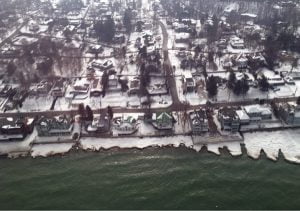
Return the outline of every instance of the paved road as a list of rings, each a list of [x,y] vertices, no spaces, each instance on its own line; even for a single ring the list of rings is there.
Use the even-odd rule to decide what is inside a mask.
[[[2,40],[2,42],[0,44],[0,48],[9,40],[20,32],[20,29],[28,23],[29,19],[27,19],[19,26],[18,26],[16,30],[9,35],[9,36]]]
[[[226,102],[213,102],[209,104],[193,105],[176,104],[172,104],[171,106],[164,108],[151,108],[151,112],[172,111],[191,111],[196,109],[205,108],[203,109],[210,108],[214,108],[216,109],[221,107],[230,106],[241,106],[257,104],[258,102],[254,100],[244,100],[246,101]],[[18,112],[13,113],[9,112],[5,113],[0,113],[0,117],[21,117],[19,116],[29,117],[44,116],[48,117],[67,114],[65,115],[70,115],[74,116],[78,114],[77,110],[66,110],[62,111],[49,111],[27,112]],[[147,108],[128,108],[114,107],[113,109],[114,113],[145,113],[149,111],[149,109]],[[296,101],[298,97],[288,97],[286,98],[264,99],[265,103],[271,103],[273,99],[276,102],[283,102]],[[94,113],[98,113],[108,110],[105,108],[101,109],[96,109],[95,108]]]
[[[161,27],[163,35],[163,45],[162,47],[164,55],[164,59],[163,66],[166,76],[169,88],[173,103],[172,106],[175,107],[181,107],[182,105],[182,104],[179,99],[177,90],[176,81],[173,71],[172,65],[170,59],[169,60],[168,47],[168,40],[169,38],[168,33],[165,26],[163,22],[159,21],[159,24]]]

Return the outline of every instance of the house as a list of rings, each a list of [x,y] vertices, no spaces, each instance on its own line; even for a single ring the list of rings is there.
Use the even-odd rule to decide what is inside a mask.
[[[233,49],[243,49],[245,48],[244,41],[240,38],[236,37],[233,37],[232,39],[231,37],[230,44]]]
[[[268,82],[270,86],[280,86],[285,84],[285,82],[283,78],[279,75],[275,75],[271,76],[268,76],[266,77]]]
[[[23,101],[24,103],[24,101],[28,95],[28,94],[27,90],[19,87],[20,88],[16,88],[15,91],[15,93],[13,97],[12,98],[12,103],[15,105],[20,105]]]
[[[152,76],[150,82],[150,83],[146,88],[148,92],[151,96],[157,95],[161,95],[169,93],[168,92],[168,88],[166,78],[161,76]]]
[[[300,72],[298,72],[292,71],[294,72],[290,72],[289,71],[288,76],[294,80],[300,80]]]
[[[29,93],[30,95],[34,95],[45,96],[49,94],[53,85],[52,82],[46,80],[42,80],[40,83],[32,85],[29,89]]]
[[[262,120],[271,119],[272,117],[272,112],[270,107],[264,107],[260,105],[250,105],[248,106],[244,106],[244,109],[247,114],[250,118],[250,121],[253,122],[258,122]]]
[[[139,77],[134,77],[136,78],[132,78],[134,79],[130,81],[129,86],[128,94],[130,95],[139,94],[140,90],[140,81]]]
[[[143,24],[143,29],[146,30],[152,30],[153,26],[154,25],[150,22],[148,21]]]
[[[0,53],[0,55],[3,59],[4,58],[16,57],[20,55],[21,53],[21,49],[13,46],[7,46],[9,45],[5,46],[5,44]]]
[[[276,104],[276,107],[278,111],[278,116],[284,121],[288,124],[293,125],[300,125],[300,106],[295,103],[289,102],[287,103],[282,103]]]
[[[237,110],[236,113],[237,114],[240,121],[241,126],[242,125],[245,125],[250,124],[250,118],[246,112],[245,110],[241,109],[242,110]]]
[[[100,78],[96,78],[95,80],[94,78],[92,85],[90,93],[90,96],[96,96],[94,97],[100,96],[103,92],[103,86],[102,86]]]
[[[227,45],[227,40],[225,39],[220,39],[217,43],[217,48],[218,46],[219,50],[225,50],[226,49],[228,44]]]
[[[116,135],[130,135],[136,133],[138,129],[138,125],[137,121],[134,117],[130,116],[129,116],[126,118],[125,119],[123,115],[122,117],[118,117],[113,119],[113,133]]]
[[[175,32],[180,33],[186,33],[190,32],[190,28],[189,26],[184,24],[185,23],[179,23],[175,22],[173,25],[173,27],[175,30]]]
[[[183,80],[184,84],[183,82],[184,90],[188,92],[192,92],[195,91],[195,87],[196,87],[194,79],[191,72],[189,71],[185,71],[184,73]]]
[[[121,87],[122,88],[117,75],[113,74],[114,75],[109,75],[108,80],[108,90],[111,91],[121,91]]]
[[[109,131],[110,129],[110,121],[108,115],[103,113],[104,114],[94,115],[94,117],[92,123],[88,124],[86,130],[90,133],[104,133]]]
[[[56,81],[51,91],[51,95],[54,97],[63,97],[65,93],[66,89],[66,87],[63,80],[60,80]]]
[[[70,92],[70,94],[76,95],[80,95],[87,94],[90,88],[90,82],[85,78],[81,79],[79,79],[75,80],[74,85],[73,83],[73,88]]]
[[[248,60],[244,54],[239,55],[236,59],[235,62],[235,63],[237,66],[239,70],[244,69],[246,69],[248,64]]]
[[[202,109],[195,111],[190,113],[189,116],[190,123],[192,130],[193,134],[197,134],[196,135],[200,134],[204,132],[208,132],[209,130],[208,121],[206,113],[206,111]]]
[[[220,109],[219,108],[218,115],[218,119],[221,125],[221,129],[223,130],[227,130],[233,132],[238,132],[240,127],[240,121],[239,117],[236,112],[237,109],[236,109],[232,107],[224,107]]]
[[[249,21],[254,22],[256,20],[257,16],[256,14],[248,13],[243,13],[240,15],[242,20],[246,22]]]
[[[16,47],[21,47],[33,45],[37,43],[38,42],[38,38],[30,37],[23,36],[19,36],[15,38],[12,42],[13,42],[12,45]]]
[[[183,33],[179,33],[175,34],[175,42],[178,43],[188,43],[190,40],[190,35],[189,33],[181,32]]]
[[[35,118],[15,118],[9,117],[7,118],[0,118],[0,141],[22,140],[29,134],[33,133]]]
[[[67,136],[72,135],[74,125],[73,120],[74,119],[69,118],[66,116],[57,116],[50,118],[42,117],[37,121],[36,125],[37,131],[39,136]]]
[[[159,130],[168,130],[173,129],[174,119],[171,113],[163,112],[159,113],[153,113],[152,116],[152,123],[155,128]]]
[[[32,21],[30,21],[28,25],[29,32],[30,31],[35,32],[39,31],[40,27],[39,26],[36,22]]]
[[[38,84],[36,86],[36,93],[39,95],[48,95],[50,91],[53,84],[51,82],[44,80],[42,81]]]
[[[10,96],[13,92],[12,86],[7,84],[2,84],[0,87],[0,97],[6,97]]]
[[[125,42],[125,36],[121,34],[117,34],[119,35],[115,35],[113,39],[113,42],[117,44],[121,44]]]

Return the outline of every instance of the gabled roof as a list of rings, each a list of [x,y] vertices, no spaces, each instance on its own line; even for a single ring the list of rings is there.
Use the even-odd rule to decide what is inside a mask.
[[[159,120],[168,119],[172,119],[172,117],[169,113],[165,112],[161,112],[163,113],[158,113],[157,116],[157,118],[155,119]]]

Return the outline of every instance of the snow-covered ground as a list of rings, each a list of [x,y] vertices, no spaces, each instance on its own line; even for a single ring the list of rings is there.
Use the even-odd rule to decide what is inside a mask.
[[[31,148],[31,144],[34,140],[37,135],[37,133],[36,129],[35,129],[32,134],[28,135],[25,139],[26,140],[20,141],[4,142],[0,142],[0,154],[7,154],[9,155],[15,153],[29,152],[29,151]]]
[[[84,137],[79,140],[82,149],[87,150],[93,150],[97,151],[101,149],[109,149],[114,147],[123,148],[136,148],[143,149],[143,148],[156,146],[160,147],[169,146],[178,147],[182,145],[186,146],[188,148],[192,148],[197,151],[200,151],[204,145],[207,146],[208,151],[220,155],[220,149],[226,147],[232,156],[238,156],[242,154],[241,146],[239,141],[223,142],[219,142],[204,144],[195,144],[190,136],[180,136],[142,138],[137,137],[107,138],[90,138]],[[280,150],[283,154],[285,159],[291,162],[300,163],[300,130],[288,130],[284,131],[268,132],[246,133],[244,135],[245,139],[244,141],[247,154],[254,159],[258,159],[262,150],[264,151],[269,159],[277,160],[279,152]],[[0,154],[8,154],[12,157],[16,154],[28,153],[33,157],[41,156],[45,157],[57,154],[63,154],[69,152],[75,143],[64,143],[42,144],[36,144],[32,146],[30,145],[36,136],[36,130],[22,142],[4,142],[0,143]],[[149,130],[148,129],[143,126],[143,130]]]
[[[285,130],[283,131],[267,132],[245,133],[244,136],[245,140],[244,140],[248,155],[255,159],[259,158],[261,150],[265,152],[267,157],[273,160],[277,160],[280,149],[286,160],[297,163],[300,163],[300,130]]]
[[[23,106],[19,110],[23,112],[34,111],[45,111],[50,110],[54,98],[50,95],[42,97],[27,97],[23,103]]]
[[[69,152],[74,144],[75,143],[62,143],[60,144],[46,144],[34,145],[31,150],[31,155],[33,158],[38,157],[46,157],[58,154],[63,154]]]
[[[171,146],[178,147],[183,144],[187,147],[192,147],[193,143],[190,136],[177,136],[175,137],[169,137],[141,138],[114,138],[110,139],[92,138],[81,138],[80,141],[80,145],[81,143],[83,149],[88,150],[92,150],[109,149],[114,147],[125,148],[137,148],[141,149],[152,146],[157,146],[161,147],[166,146]]]

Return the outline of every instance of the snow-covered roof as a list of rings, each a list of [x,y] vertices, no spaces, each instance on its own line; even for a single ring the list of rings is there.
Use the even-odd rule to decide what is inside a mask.
[[[256,18],[258,16],[256,14],[248,13],[245,13],[241,14],[241,16],[253,18]]]
[[[236,112],[240,120],[245,121],[246,121],[250,120],[249,116],[247,114],[244,110],[237,110]]]
[[[175,34],[175,38],[176,40],[181,39],[189,39],[190,38],[190,34],[189,33],[185,33],[183,32],[181,33],[177,33]]]
[[[258,105],[251,105],[249,106],[245,106],[244,108],[247,114],[260,113],[260,109]]]
[[[244,109],[245,110],[247,114],[251,114],[258,113],[262,115],[271,115],[272,113],[271,109],[268,107],[263,107],[260,105],[248,105],[250,106],[245,106]]]

